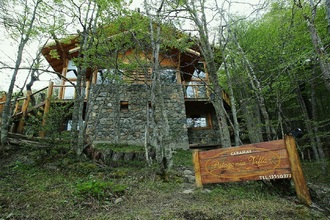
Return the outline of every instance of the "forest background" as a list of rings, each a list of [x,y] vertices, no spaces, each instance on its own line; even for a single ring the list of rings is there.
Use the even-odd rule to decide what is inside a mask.
[[[232,104],[232,115],[229,119],[227,130],[235,135],[235,146],[247,141],[252,143],[282,138],[294,128],[302,128],[305,136],[297,143],[302,159],[323,161],[329,157],[329,98],[328,93],[330,89],[329,40],[329,1],[277,1],[273,0],[254,5],[247,3],[253,9],[250,14],[240,15],[231,12],[232,3],[228,1],[221,2],[215,1],[175,1],[143,2],[141,12],[154,21],[171,24],[180,30],[198,37],[201,41],[200,48],[207,61],[208,69],[216,74],[222,88],[229,93]],[[86,33],[102,23],[112,21],[125,14],[131,14],[127,10],[131,3],[118,1],[55,1],[48,3],[41,0],[13,1],[18,7],[11,7],[12,1],[2,0],[1,26],[6,34],[8,42],[18,50],[15,58],[10,58],[8,54],[2,54],[6,58],[1,60],[1,75],[11,77],[8,90],[4,90],[10,98],[14,91],[18,94],[24,92],[26,84],[37,82],[47,72],[56,75],[42,61],[39,50],[30,50],[30,46],[39,48],[51,41],[69,36],[68,30],[76,30],[80,33]],[[149,33],[152,37],[155,53],[159,43],[156,39],[163,33],[157,32]],[[213,61],[216,56],[222,56],[222,65],[215,70]],[[8,123],[3,123],[2,136],[6,133],[4,126]],[[19,72],[28,72],[25,78]],[[77,118],[76,128],[79,123],[79,116]],[[36,47],[37,41],[42,43]],[[218,52],[211,48],[219,48]],[[223,146],[231,145],[224,142]],[[92,48],[86,46],[87,51]]]

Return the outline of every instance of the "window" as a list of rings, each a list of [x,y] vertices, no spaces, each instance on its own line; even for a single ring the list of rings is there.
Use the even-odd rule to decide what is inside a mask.
[[[160,78],[162,83],[167,84],[171,84],[176,83],[177,79],[176,78],[176,70],[174,69],[162,69],[160,73]]]
[[[195,68],[194,72],[192,76],[192,80],[202,80],[202,81],[206,80],[206,76],[207,78],[204,68],[204,64],[203,62],[199,62],[195,67]]]
[[[73,78],[77,78],[76,73],[74,70],[68,70],[68,72],[66,74],[66,78],[70,79]]]
[[[66,129],[67,131],[71,131],[72,129],[72,120],[68,120],[66,126],[67,128]],[[79,130],[79,122],[77,125],[77,130]],[[83,121],[84,126],[85,125],[85,121]]]
[[[129,108],[128,110],[128,101],[121,101],[120,104],[120,111],[123,112],[128,112]]]
[[[209,115],[192,115],[187,117],[187,127],[190,128],[207,128],[211,127],[211,123],[209,117]]]
[[[73,61],[74,60],[69,60],[67,69],[66,78],[76,78],[77,76],[77,67]]]
[[[65,83],[64,95],[64,99],[74,99],[75,97],[75,89],[71,83],[67,81]],[[76,84],[76,81],[71,82],[74,84]]]

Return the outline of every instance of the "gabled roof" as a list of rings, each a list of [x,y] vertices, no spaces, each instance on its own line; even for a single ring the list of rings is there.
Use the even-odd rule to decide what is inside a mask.
[[[134,13],[130,16],[120,17],[119,19],[115,20],[110,24],[98,29],[105,33],[106,39],[102,40],[116,41],[116,39],[123,40],[123,38],[127,38],[126,42],[121,42],[124,48],[124,43],[131,44],[133,40],[137,39],[147,46],[150,46],[150,36],[145,33],[145,26],[149,24],[149,19],[137,13]],[[41,50],[43,55],[55,71],[61,73],[65,63],[64,63],[66,59],[70,59],[78,57],[80,49],[79,44],[79,35],[71,35],[69,38],[58,40],[51,44],[46,46]],[[182,54],[182,59],[187,59],[188,64],[192,58],[195,60],[201,56],[200,52],[198,50],[196,45],[194,46],[188,35],[179,31],[171,25],[167,24],[162,24],[161,28],[163,29],[162,41],[166,44],[167,52],[173,52],[174,49]],[[177,39],[174,43],[173,39]]]
[[[41,51],[43,55],[54,70],[55,71],[61,73],[63,68],[64,63],[66,59],[66,58],[71,59],[78,56],[78,51],[71,51],[79,45],[78,38],[78,36],[70,36],[72,37],[56,41],[53,43],[42,48]]]

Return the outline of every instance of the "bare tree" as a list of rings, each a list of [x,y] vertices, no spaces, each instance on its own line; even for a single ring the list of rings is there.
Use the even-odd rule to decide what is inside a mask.
[[[1,145],[3,146],[7,144],[8,136],[8,130],[10,119],[11,100],[12,96],[17,75],[19,71],[20,66],[22,62],[22,58],[25,47],[33,35],[36,34],[35,29],[35,24],[37,20],[38,13],[42,0],[36,0],[32,1],[26,0],[14,1],[22,7],[22,13],[19,12],[19,7],[17,7],[18,11],[13,11],[11,6],[13,2],[4,1],[2,7],[6,8],[6,11],[2,11],[1,17],[1,21],[6,29],[9,31],[12,31],[14,37],[15,33],[19,39],[18,42],[18,48],[15,62],[15,66],[7,94],[7,99],[3,111],[2,115],[1,136]]]

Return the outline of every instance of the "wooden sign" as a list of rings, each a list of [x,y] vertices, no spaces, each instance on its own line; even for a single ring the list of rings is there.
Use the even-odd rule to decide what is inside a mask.
[[[295,184],[296,191],[299,199],[306,204],[310,205],[311,201],[304,177],[302,171],[293,136],[286,136],[284,140],[278,140],[245,145],[238,147],[227,148],[205,151],[194,150],[193,157],[197,187],[202,187],[204,184],[213,183],[259,180],[282,179],[293,179]]]

